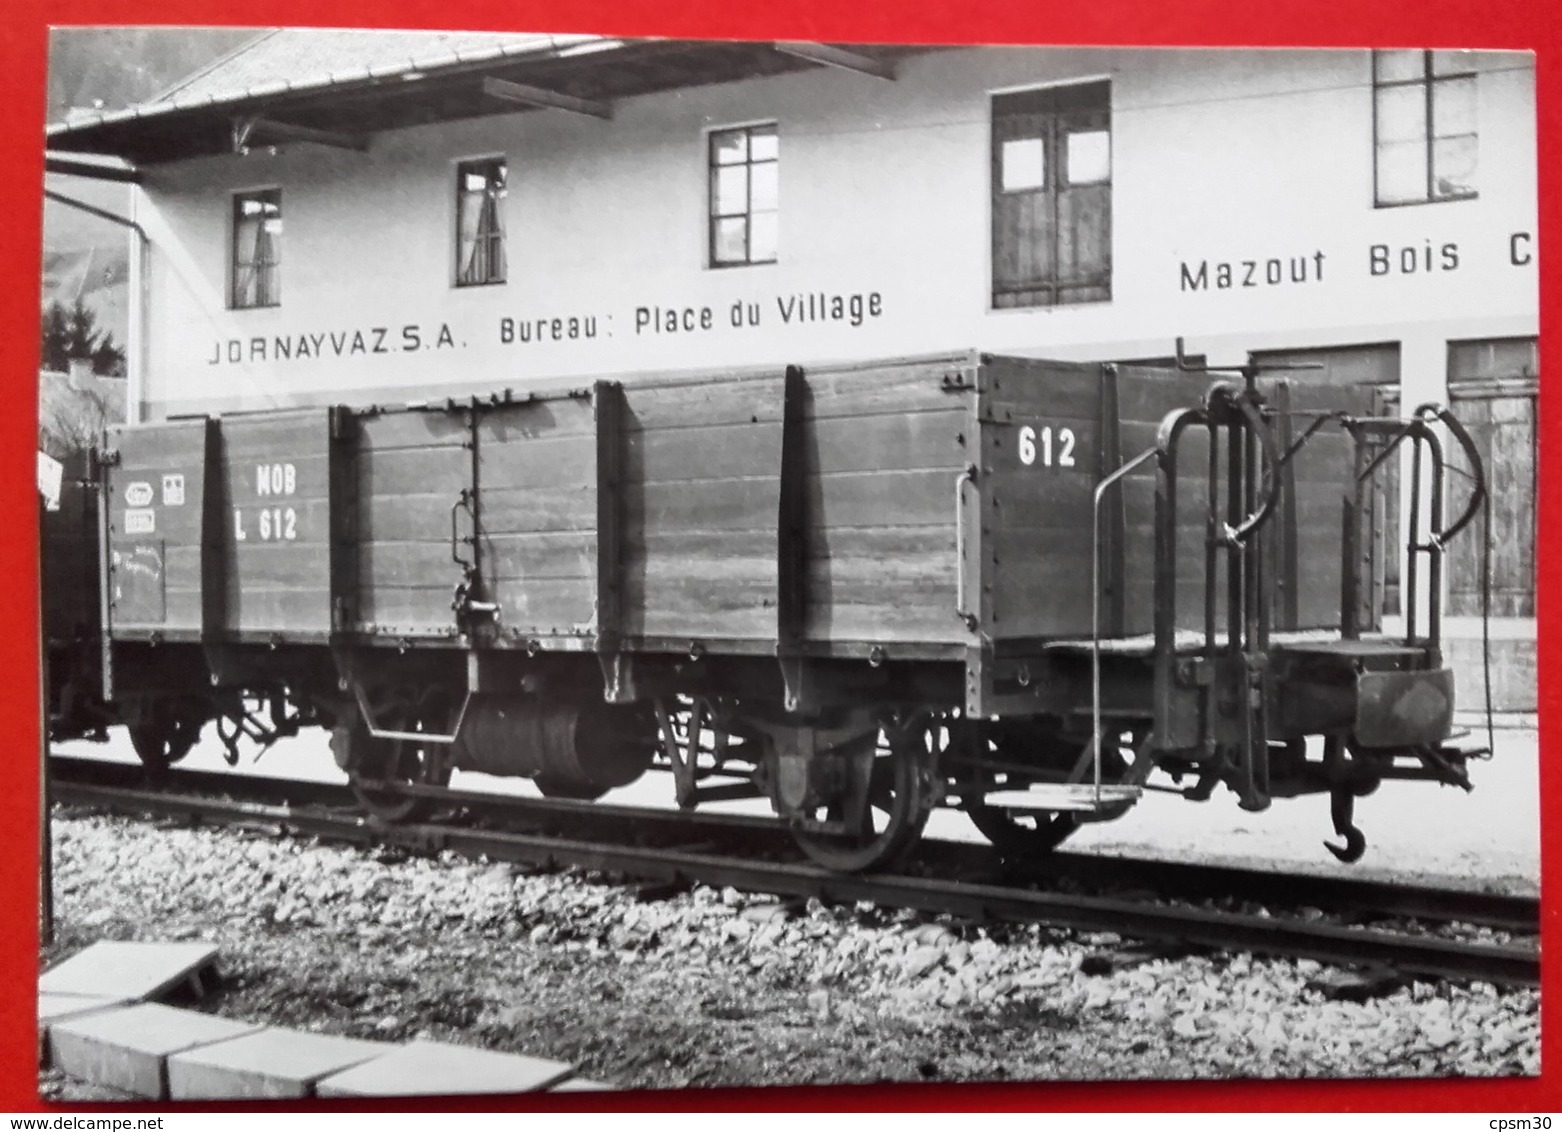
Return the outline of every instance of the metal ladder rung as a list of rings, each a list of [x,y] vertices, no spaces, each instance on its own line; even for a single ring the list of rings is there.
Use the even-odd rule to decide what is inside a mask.
[[[983,796],[982,803],[989,807],[1014,810],[1053,812],[1060,811],[1093,812],[1126,802],[1137,802],[1142,795],[1144,787],[1137,785],[1103,784],[1098,787],[1092,783],[1038,784],[1028,789],[991,792]]]

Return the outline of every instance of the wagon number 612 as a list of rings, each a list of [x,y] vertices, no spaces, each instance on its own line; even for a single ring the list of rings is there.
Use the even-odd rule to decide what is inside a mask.
[[[1019,453],[1022,464],[1029,466],[1036,464],[1038,459],[1038,441],[1041,465],[1048,466],[1075,467],[1074,450],[1076,439],[1072,429],[1066,427],[1058,429],[1055,434],[1052,426],[1048,425],[1038,430],[1031,426],[1023,426],[1019,433]]]

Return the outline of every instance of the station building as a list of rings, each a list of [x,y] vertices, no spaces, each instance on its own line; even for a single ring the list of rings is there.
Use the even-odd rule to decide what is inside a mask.
[[[133,182],[129,406],[133,419],[311,404],[417,400],[601,376],[887,357],[964,348],[1076,360],[1167,360],[1178,337],[1207,364],[1313,363],[1292,379],[1371,383],[1385,408],[1451,401],[1484,452],[1492,489],[1491,589],[1484,597],[1477,538],[1450,550],[1447,634],[1465,708],[1481,702],[1481,611],[1488,601],[1497,707],[1533,711],[1538,274],[1534,58],[1484,51],[972,48],[612,40],[600,37],[295,30],[269,31],[147,104],[50,128],[50,170]],[[1398,614],[1397,563],[1385,563],[1379,585],[1387,615]]]

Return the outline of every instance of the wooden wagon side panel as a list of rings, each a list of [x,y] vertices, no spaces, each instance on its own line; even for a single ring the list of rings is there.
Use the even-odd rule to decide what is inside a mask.
[[[107,468],[109,631],[134,636],[154,632],[173,638],[195,639],[203,629],[208,594],[205,573],[205,512],[211,426],[205,418],[110,429],[109,446],[118,453],[118,462]]]
[[[1101,418],[1101,366],[996,358],[989,361],[982,405],[981,482],[981,525],[985,631],[995,638],[1079,637],[1090,634],[1091,596],[1091,499],[1100,474],[1103,444],[1111,445],[1111,427],[1103,430]]]
[[[1206,559],[1205,521],[1209,489],[1208,433],[1202,425],[1186,428],[1178,445],[1175,575],[1176,628],[1199,631],[1204,628]],[[1156,461],[1151,461],[1122,480],[1121,635],[1131,636],[1153,632],[1156,606],[1155,577]],[[1200,373],[1185,374],[1172,370],[1120,367],[1117,376],[1118,412],[1122,461],[1127,461],[1155,446],[1162,421],[1173,411],[1201,406],[1209,387],[1220,378]],[[1227,595],[1223,558],[1217,562],[1216,617],[1222,623]],[[1222,447],[1216,486],[1224,507],[1227,467]]]
[[[785,377],[779,374],[741,379],[625,386],[623,396],[619,564],[621,633],[626,637],[688,643],[719,641],[774,642],[777,636],[778,526]]]
[[[331,569],[332,535],[330,457],[330,416],[324,408],[253,416],[234,416],[220,421],[220,467],[215,478],[218,560],[223,599],[214,629],[235,635],[287,639],[299,636],[317,637],[331,632]]]
[[[804,544],[802,638],[813,643],[946,644],[966,642],[969,634],[959,615],[956,488],[974,447],[967,387],[948,382],[970,358],[921,360],[808,371],[799,389],[801,516]],[[975,380],[968,364],[965,379]]]
[[[451,553],[452,512],[471,481],[470,426],[465,412],[420,410],[360,416],[352,460],[356,503],[353,576],[350,583],[349,626],[357,631],[404,637],[451,637],[456,634],[453,595],[463,576]]]
[[[498,602],[501,634],[511,637],[585,636],[595,632],[597,546],[596,421],[591,400],[581,397],[560,397],[480,409],[477,426],[478,464],[477,478],[481,536],[480,561],[493,600]]]

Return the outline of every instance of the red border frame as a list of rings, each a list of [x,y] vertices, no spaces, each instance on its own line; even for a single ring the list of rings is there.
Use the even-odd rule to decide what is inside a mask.
[[[314,0],[307,22],[335,26],[484,29],[836,41],[1254,46],[1408,46],[1525,49],[1537,51],[1537,104],[1540,135],[1540,229],[1546,234],[1562,223],[1556,176],[1562,145],[1562,21],[1550,20],[1547,0],[1320,0],[1269,6],[1231,0],[1163,4],[1154,0],[1101,0],[981,7],[928,0],[775,0],[751,8],[718,0],[689,0],[675,8],[653,0],[576,0],[567,6],[534,0]],[[9,678],[10,694],[0,698],[0,733],[9,738],[10,789],[0,795],[0,825],[13,839],[0,864],[0,1020],[0,1110],[37,1111],[32,1015],[37,939],[35,926],[37,819],[37,549],[33,473],[42,166],[47,29],[52,24],[224,24],[240,13],[249,26],[297,24],[300,10],[285,0],[252,0],[240,10],[218,0],[12,0],[0,28],[0,73],[6,76],[7,113],[0,117],[0,199],[10,205],[0,226],[0,324],[16,330],[0,336],[0,370],[20,400],[0,427],[0,514],[23,517],[12,537],[0,539],[0,576],[14,581],[0,591],[0,623],[10,628],[0,649],[0,675]],[[756,1109],[1368,1110],[1531,1112],[1562,1108],[1562,1025],[1547,1018],[1542,1041],[1543,1076],[1539,1080],[1178,1083],[940,1086],[698,1091],[620,1096],[582,1094],[540,1103],[559,1108]],[[1554,671],[1558,622],[1548,585],[1557,547],[1543,536],[1538,551],[1542,751],[1551,741],[1550,711],[1562,686]],[[1553,468],[1562,449],[1562,413],[1551,395],[1541,395],[1540,531],[1559,529],[1559,499]],[[1562,258],[1541,260],[1542,341],[1556,341],[1562,318],[1553,307]],[[1546,798],[1562,785],[1562,776],[1542,763],[1542,829],[1559,808]],[[1562,951],[1552,945],[1543,963],[1545,988],[1555,990],[1562,975]],[[1549,880],[1560,868],[1558,837],[1542,835],[1543,869]],[[1558,930],[1558,900],[1545,907],[1547,934]]]

